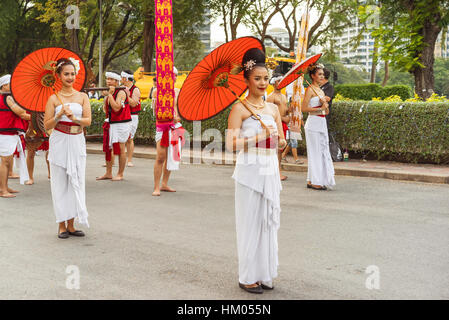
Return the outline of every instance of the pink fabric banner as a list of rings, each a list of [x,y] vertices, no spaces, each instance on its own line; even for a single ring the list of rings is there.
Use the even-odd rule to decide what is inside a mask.
[[[155,113],[156,119],[156,126],[158,131],[166,131],[173,124],[174,112],[174,101],[175,97],[174,86],[174,74],[173,69],[174,65],[173,50],[173,27],[172,4],[172,0],[155,0],[155,22],[156,30],[155,34],[156,52],[156,67],[157,89],[157,97]]]

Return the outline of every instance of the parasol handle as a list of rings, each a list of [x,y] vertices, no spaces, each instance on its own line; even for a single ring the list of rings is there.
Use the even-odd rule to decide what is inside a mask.
[[[257,114],[240,98],[232,89],[228,87],[228,88],[237,98],[245,107],[256,119],[260,121],[262,127],[266,130],[268,130],[268,128]]]
[[[64,104],[58,94],[57,94],[55,89],[53,88],[54,93],[58,100],[61,104],[62,108],[64,105]]]

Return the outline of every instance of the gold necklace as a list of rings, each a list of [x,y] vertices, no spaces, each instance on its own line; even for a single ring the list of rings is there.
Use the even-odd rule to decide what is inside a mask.
[[[63,95],[61,96],[69,97],[73,95],[76,91],[72,90],[72,93],[70,94],[65,94],[60,91],[59,94]]]
[[[246,102],[255,108],[259,110],[265,108],[265,104],[261,105],[257,105],[252,103],[249,101],[247,100],[249,99],[245,99]],[[265,103],[264,101],[263,103]]]

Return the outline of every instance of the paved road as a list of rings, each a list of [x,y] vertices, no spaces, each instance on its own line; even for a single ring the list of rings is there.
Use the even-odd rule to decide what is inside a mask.
[[[283,184],[281,226],[279,233],[279,276],[275,283],[277,289],[259,296],[249,295],[238,288],[235,226],[234,221],[232,167],[197,165],[184,165],[181,171],[173,174],[172,184],[179,192],[151,198],[153,160],[135,159],[136,167],[125,170],[126,180],[122,182],[95,182],[95,176],[103,172],[101,155],[88,155],[87,199],[91,226],[85,238],[61,240],[56,237],[57,226],[54,222],[49,184],[42,155],[36,159],[36,185],[31,187],[19,186],[16,180],[10,184],[23,192],[15,199],[0,199],[0,299],[416,299],[449,299],[449,186],[394,181],[368,178],[337,177],[337,190],[324,192],[305,189],[305,173],[289,173],[289,179]],[[75,264],[80,271],[80,290],[66,289],[66,267]],[[365,283],[370,274],[365,273],[367,266],[375,265],[380,273],[379,289],[367,289]]]

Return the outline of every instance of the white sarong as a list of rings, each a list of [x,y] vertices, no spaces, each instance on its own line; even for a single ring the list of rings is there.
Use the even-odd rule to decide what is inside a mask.
[[[138,115],[131,115],[132,121],[131,120],[130,137],[132,139],[134,139],[137,129],[138,129],[139,117]]]
[[[79,223],[89,227],[88,220],[88,212],[86,207],[85,192],[86,144],[84,134],[71,135],[54,130],[50,136],[49,141],[50,146],[48,159],[50,163],[51,181],[51,190],[55,216],[57,224],[74,218]],[[76,103],[69,103],[70,107],[75,116],[79,119],[82,115],[82,106]],[[60,120],[70,122],[70,121],[65,115]],[[59,112],[60,106],[55,109],[55,113]]]
[[[310,181],[314,185],[325,186],[329,188],[335,187],[334,169],[329,147],[329,143],[326,120],[326,118],[315,115],[309,115],[305,125],[305,130],[307,150],[308,168],[307,181]],[[318,97],[313,97],[310,101],[309,106],[314,107],[321,104]]]
[[[4,157],[8,157],[14,154],[16,150],[16,148],[19,153],[19,157],[15,156],[16,160],[16,164],[19,170],[20,182],[23,185],[29,178],[26,161],[26,157],[22,145],[21,140],[19,135],[4,135],[0,134],[0,156]]]
[[[278,257],[278,247],[277,234],[280,224],[280,193],[282,189],[280,178],[277,153],[276,149],[251,148],[248,152],[241,151],[237,157],[236,167],[233,176],[235,180],[235,214],[239,270],[239,282],[243,284],[251,284],[261,281],[265,283],[270,283],[277,277]],[[245,120],[242,125],[241,136],[247,137],[255,135],[254,129],[259,132],[261,128],[259,121],[250,118]],[[273,118],[269,115],[262,114],[261,117],[265,124],[276,126]]]
[[[119,123],[114,123],[110,124],[110,129],[109,146],[112,150],[113,143],[126,143],[130,137],[131,127],[132,120],[127,122]]]

